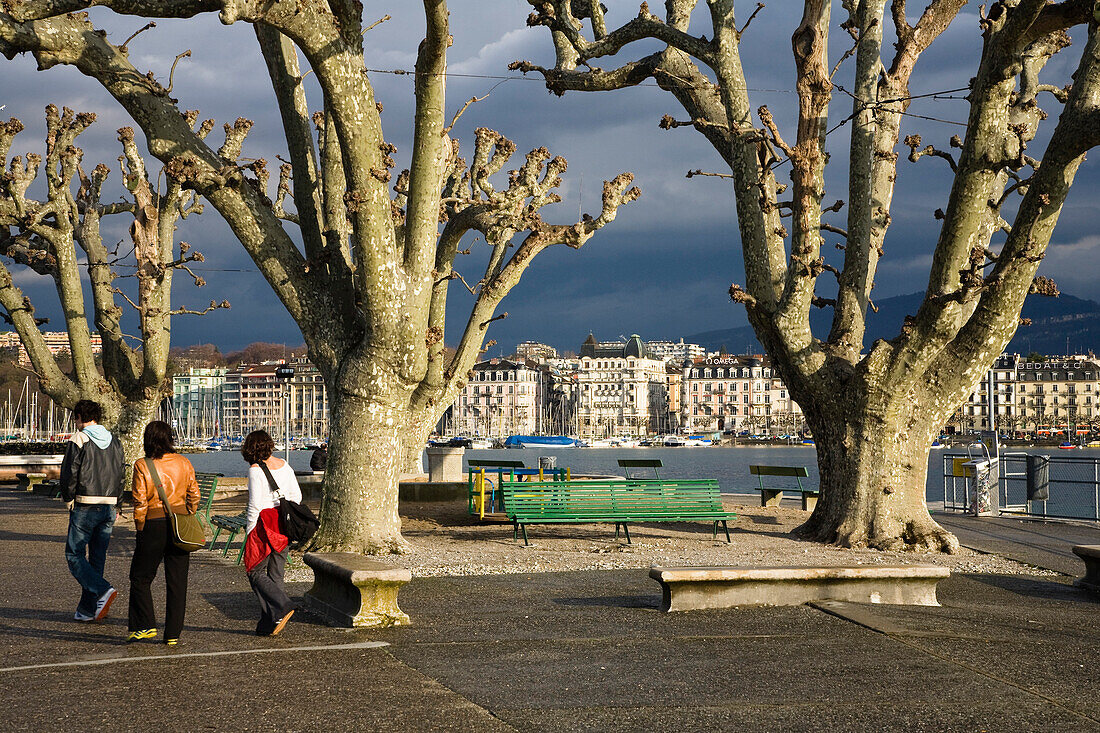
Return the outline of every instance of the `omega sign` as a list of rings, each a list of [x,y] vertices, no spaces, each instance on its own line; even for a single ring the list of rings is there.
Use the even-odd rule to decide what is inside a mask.
[[[739,365],[737,357],[729,356],[723,357],[710,357],[705,359],[703,363],[708,366],[724,366]]]

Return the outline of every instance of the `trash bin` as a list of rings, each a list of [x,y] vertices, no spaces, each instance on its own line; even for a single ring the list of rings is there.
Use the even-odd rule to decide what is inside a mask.
[[[538,460],[540,469],[545,472],[550,471],[556,468],[556,456],[539,456]]]
[[[1026,481],[1027,501],[1045,501],[1049,499],[1049,456],[1037,455],[1027,455],[1026,460]]]
[[[974,516],[997,516],[999,512],[998,479],[999,474],[997,462],[984,459],[975,459],[963,463],[968,469],[968,495],[969,513]]]

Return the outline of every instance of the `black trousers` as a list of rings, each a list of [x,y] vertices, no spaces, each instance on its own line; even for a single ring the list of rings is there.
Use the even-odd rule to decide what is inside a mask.
[[[256,635],[269,635],[281,619],[293,609],[293,603],[286,592],[283,581],[288,551],[272,552],[247,574],[251,586],[259,601],[261,616],[256,628]]]
[[[129,631],[136,631],[155,628],[156,624],[151,587],[152,582],[162,561],[165,569],[166,599],[165,639],[178,639],[183,628],[186,603],[187,581],[190,555],[174,546],[168,539],[168,520],[164,518],[146,520],[143,529],[137,532],[136,547],[130,568]]]

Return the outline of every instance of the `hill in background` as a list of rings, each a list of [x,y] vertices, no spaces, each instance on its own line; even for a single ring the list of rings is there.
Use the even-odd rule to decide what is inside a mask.
[[[1087,353],[1100,347],[1100,303],[1063,293],[1055,298],[1032,295],[1025,302],[1022,317],[1031,319],[1031,326],[1020,326],[1006,350],[1010,353],[1026,354],[1036,352],[1046,355],[1059,354]],[[878,313],[869,313],[865,347],[880,338],[889,339],[897,335],[906,315],[915,315],[924,296],[923,291],[877,301]],[[763,350],[749,325],[735,328],[703,332],[684,338],[689,342],[699,344],[712,351],[724,349],[730,353],[759,353]],[[831,308],[811,313],[811,324],[815,334],[822,338],[827,334],[832,314]]]

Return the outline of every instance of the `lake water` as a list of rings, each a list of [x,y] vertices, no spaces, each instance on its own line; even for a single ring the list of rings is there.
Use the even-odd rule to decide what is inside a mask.
[[[756,478],[748,475],[751,464],[806,466],[810,475],[803,485],[819,485],[814,446],[767,446],[647,448],[630,449],[614,448],[556,448],[468,450],[464,455],[469,458],[492,460],[522,460],[527,467],[538,467],[538,456],[555,456],[557,467],[568,467],[575,473],[589,474],[622,475],[617,459],[660,459],[664,465],[660,470],[661,477],[670,479],[709,478],[717,479],[723,493],[751,493],[757,484]],[[1048,509],[1049,513],[1091,518],[1093,514],[1095,487],[1091,482],[1096,472],[1093,462],[1074,460],[1064,464],[1074,470],[1052,469],[1052,501]],[[237,451],[192,454],[188,456],[197,470],[220,473],[229,476],[247,476],[247,466]],[[929,502],[943,502],[943,455],[964,455],[959,449],[935,449],[930,452],[926,496]],[[1100,449],[1081,449],[1066,451],[1045,447],[1024,449],[1012,448],[1010,452],[1052,455],[1058,459],[1100,458]],[[290,462],[295,470],[307,471],[312,451],[291,451]],[[1059,489],[1064,497],[1072,491],[1072,509],[1056,512]],[[1009,488],[1009,500],[1018,501],[1023,481],[1014,481]],[[1061,474],[1071,479],[1078,475],[1083,483],[1059,485]],[[794,480],[775,477],[768,482],[774,485],[794,485]],[[651,469],[632,469],[632,475],[651,476]],[[1018,464],[1013,470],[1022,470]]]

